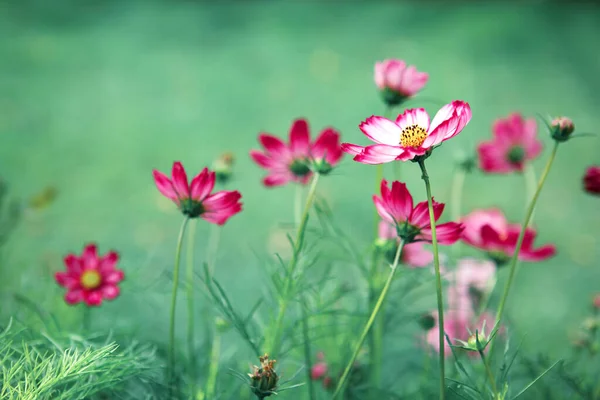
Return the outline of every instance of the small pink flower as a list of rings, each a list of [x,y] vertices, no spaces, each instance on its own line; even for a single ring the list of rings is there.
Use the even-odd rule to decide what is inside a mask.
[[[324,362],[321,362],[314,364],[311,369],[311,379],[314,380],[318,380],[322,378],[326,375],[328,371],[328,367],[326,363]]]
[[[239,201],[242,195],[237,191],[220,191],[211,194],[215,185],[215,173],[205,168],[189,182],[184,168],[180,162],[174,162],[172,170],[172,180],[164,174],[156,170],[153,171],[154,181],[159,191],[166,197],[172,200],[186,216],[193,218],[200,217],[211,223],[222,225],[232,216],[242,211],[242,205]]]
[[[117,284],[124,279],[124,271],[115,268],[119,258],[117,252],[111,251],[100,258],[97,253],[97,247],[93,244],[89,244],[84,249],[80,257],[73,254],[69,254],[63,259],[66,266],[66,272],[57,272],[55,275],[56,282],[67,289],[65,300],[68,304],[73,305],[83,301],[88,306],[98,306],[102,304],[103,299],[111,300],[117,297],[120,292]]]
[[[381,197],[374,195],[373,200],[378,213],[381,218],[388,223],[396,226],[399,236],[408,243],[416,241],[423,241],[431,243],[431,228],[427,201],[422,202],[413,207],[413,199],[405,184],[397,181],[393,182],[390,191],[387,180],[382,180],[381,185]],[[437,239],[439,244],[447,245],[452,244],[460,238],[463,228],[460,223],[448,222],[436,226]],[[433,201],[434,215],[436,222],[440,217],[446,205]]]
[[[464,258],[459,261],[455,276],[455,280],[454,284],[467,292],[473,289],[483,293],[489,292],[494,286],[496,279],[496,268],[494,263],[486,260],[480,261],[473,258]]]
[[[599,293],[595,295],[592,302],[594,308],[600,310],[600,293]]]
[[[372,116],[359,125],[362,132],[377,144],[364,147],[346,143],[342,144],[342,149],[347,153],[354,155],[354,160],[366,164],[379,164],[391,162],[396,160],[407,161],[426,154],[436,146],[460,133],[470,120],[472,113],[468,103],[456,100],[440,109],[431,122],[428,114],[423,108],[409,109],[398,116],[395,122],[379,116]]]
[[[528,119],[524,119],[522,115],[518,113],[513,113],[505,119],[500,119],[495,122],[493,126],[493,132],[494,138],[489,141],[481,143],[478,147],[479,165],[482,170],[489,173],[508,173],[516,171],[522,172],[524,168],[525,163],[534,159],[541,153],[543,147],[542,143],[537,137],[537,124],[534,118]]]
[[[583,183],[584,189],[587,193],[595,195],[600,195],[600,166],[592,166],[587,169],[583,179]]]
[[[487,252],[496,261],[501,264],[509,260],[515,252],[517,240],[521,229],[521,224],[509,224],[501,211],[497,209],[489,209],[487,210],[475,210],[461,220],[465,227],[463,234],[463,240],[470,245]],[[519,260],[524,261],[541,261],[549,258],[555,255],[556,249],[554,245],[545,245],[538,248],[533,248],[536,235],[536,231],[532,228],[527,228],[525,234],[523,243],[519,253]]]
[[[259,135],[259,141],[264,148],[264,152],[256,150],[251,150],[250,155],[257,164],[268,171],[268,175],[263,180],[264,185],[268,187],[280,186],[292,182],[307,184],[312,174],[311,167],[323,174],[328,173],[340,160],[343,154],[339,141],[340,136],[338,132],[332,128],[325,128],[311,145],[308,122],[304,119],[298,119],[293,122],[289,135],[289,144],[285,143],[280,139],[272,135],[263,133]]]
[[[375,82],[377,86],[383,93],[385,101],[391,105],[397,105],[407,98],[413,96],[423,88],[427,82],[428,78],[427,73],[417,71],[416,67],[407,65],[404,60],[390,59],[375,63]]]

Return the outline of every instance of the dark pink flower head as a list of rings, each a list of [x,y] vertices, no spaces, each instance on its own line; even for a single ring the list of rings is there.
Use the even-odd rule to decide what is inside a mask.
[[[523,171],[525,163],[534,159],[541,153],[543,147],[542,143],[537,137],[537,124],[534,118],[528,119],[524,119],[522,115],[518,113],[513,113],[505,119],[500,119],[495,122],[493,126],[493,139],[489,141],[481,143],[478,147],[479,165],[482,170],[489,173],[508,173],[516,171]]]
[[[584,190],[588,193],[594,195],[600,195],[600,166],[592,166],[587,169],[585,174],[583,178],[583,182]]]
[[[423,241],[431,243],[431,228],[427,202],[425,201],[413,206],[413,199],[405,184],[394,180],[390,189],[386,180],[382,180],[381,185],[381,197],[374,195],[373,200],[379,216],[386,222],[395,226],[397,231],[397,235],[407,243],[418,241]],[[439,244],[448,245],[452,244],[459,239],[463,228],[460,223],[448,222],[436,226],[437,240]],[[433,201],[434,216],[436,222],[440,217],[444,208],[444,204]]]
[[[328,371],[328,367],[326,363],[324,362],[319,362],[315,364],[314,364],[311,369],[311,379],[314,380],[318,380],[322,378],[326,375]]]
[[[328,173],[340,160],[343,154],[340,144],[340,134],[332,128],[325,128],[312,144],[311,140],[308,122],[304,119],[297,119],[292,124],[289,135],[289,144],[284,143],[281,139],[271,135],[263,133],[259,135],[259,141],[264,148],[264,152],[256,150],[251,150],[250,155],[257,164],[268,171],[268,175],[263,180],[264,185],[268,187],[280,186],[292,182],[307,184],[312,174],[312,169],[322,174]]]
[[[427,73],[417,71],[416,67],[407,65],[405,61],[394,59],[389,59],[382,62],[376,62],[374,79],[377,86],[382,92],[384,100],[388,105],[393,106],[402,103],[405,99],[413,96],[424,87],[428,79]]]
[[[421,268],[430,265],[433,261],[433,253],[429,250],[425,248],[423,242],[413,242],[415,243],[406,244],[402,251],[400,262],[405,265],[412,268]],[[379,232],[378,243],[386,250],[388,261],[392,264],[400,240],[395,226],[384,220],[379,222]]]
[[[81,256],[70,254],[65,257],[64,261],[66,268],[66,272],[57,272],[55,275],[56,282],[67,289],[65,297],[65,301],[71,305],[79,303],[83,301],[88,306],[98,306],[102,304],[103,299],[111,300],[117,297],[120,292],[117,284],[124,279],[124,271],[115,268],[119,258],[117,253],[112,250],[100,258],[97,253],[97,248],[95,244],[90,244],[85,247]]]
[[[379,164],[391,162],[397,160],[405,161],[412,160],[416,157],[427,155],[437,146],[460,133],[470,120],[472,115],[469,104],[462,101],[456,100],[440,109],[431,122],[428,114],[423,108],[409,109],[397,117],[395,122],[379,116],[372,116],[358,126],[364,134],[376,144],[364,147],[346,143],[342,144],[342,148],[345,152],[354,155],[354,160],[366,164]]]
[[[153,171],[155,184],[160,192],[166,197],[172,200],[187,217],[194,218],[200,217],[211,223],[222,225],[232,216],[242,211],[241,194],[237,191],[219,191],[211,194],[215,185],[215,173],[205,168],[189,182],[184,168],[180,162],[174,162],[172,170],[172,178],[170,179],[164,174],[156,170]]]
[[[463,240],[470,245],[487,252],[490,257],[499,265],[506,263],[513,255],[516,249],[517,240],[521,229],[521,224],[509,224],[501,211],[497,209],[488,209],[486,210],[475,210],[461,220],[465,227],[463,234]],[[536,231],[532,228],[527,228],[525,234],[522,246],[519,253],[518,259],[522,261],[542,261],[555,255],[556,249],[554,245],[544,245],[538,248],[533,248],[536,235]]]

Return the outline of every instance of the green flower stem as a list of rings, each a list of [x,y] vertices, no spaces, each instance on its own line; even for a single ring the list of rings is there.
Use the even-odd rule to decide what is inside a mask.
[[[312,352],[310,340],[309,335],[309,323],[308,319],[306,299],[302,297],[302,301],[299,305],[302,317],[303,350],[304,350],[305,367],[307,376],[307,389],[309,396],[309,400],[315,400],[316,398],[315,386],[312,377]]]
[[[194,342],[195,337],[194,304],[194,243],[196,227],[196,221],[192,221],[190,225],[188,233],[187,254],[186,259],[187,263],[186,274],[186,283],[188,306],[188,323],[187,338],[188,346],[189,368],[189,373],[191,381],[191,392],[195,397],[196,389],[196,354]]]
[[[219,367],[220,353],[220,336],[218,332],[214,332],[212,339],[210,361],[205,394],[207,400],[210,400],[214,398]]]
[[[178,289],[180,258],[182,245],[185,232],[189,219],[187,216],[183,221],[180,230],[177,242],[175,255],[173,275],[173,287],[170,310],[169,331],[168,363],[167,366],[167,384],[169,388],[169,392],[172,393],[172,387],[174,375],[175,355],[175,320],[177,296]]]
[[[535,206],[551,167],[554,161],[558,148],[559,142],[555,142],[552,152],[543,171],[535,192],[527,210],[516,245],[516,249],[511,259],[508,279],[505,285],[503,296],[502,296],[496,317],[495,325],[496,325],[501,321],[510,289],[514,280],[518,258],[524,239],[526,228],[529,223],[535,208]],[[495,340],[489,345],[492,346]]]
[[[319,179],[319,174],[315,173],[312,179],[311,185],[309,189],[301,219],[294,244],[293,254],[287,269],[282,294],[280,299],[279,310],[275,325],[271,339],[266,346],[266,354],[273,354],[278,352],[279,350],[283,328],[284,317],[290,300],[290,291],[292,287],[295,272],[298,262],[303,243],[310,210],[314,202],[316,195],[316,190]]]
[[[378,299],[365,326],[356,346],[352,356],[349,361],[342,375],[334,393],[332,399],[336,399],[343,391],[347,380],[356,359],[367,336],[377,316],[380,311],[388,293],[399,263],[400,255],[404,246],[404,241],[398,247],[390,272],[384,286]]]
[[[300,184],[296,184],[295,191],[294,212],[294,221],[295,227],[298,227],[301,221],[301,216],[302,208],[301,210],[302,192],[302,185]]]
[[[493,399],[495,400],[499,400],[500,398],[495,379],[493,374],[482,350],[478,350],[479,354],[485,367],[487,373],[487,377],[489,380],[492,387],[492,390],[494,395]]]
[[[445,400],[445,352],[442,350],[445,348],[444,335],[444,310],[442,290],[442,286],[440,268],[438,247],[436,229],[436,225],[433,207],[433,203],[429,178],[423,159],[418,162],[422,172],[422,178],[425,184],[427,195],[431,230],[432,242],[434,257],[434,264],[436,279],[436,286],[438,313],[439,341],[439,359],[440,381],[440,400]]]
[[[528,204],[530,203],[534,196],[537,185],[535,170],[532,163],[527,163],[525,166],[524,174],[523,174],[525,182],[526,192],[526,196],[525,203]],[[534,217],[534,211],[532,213],[529,224],[533,221]]]

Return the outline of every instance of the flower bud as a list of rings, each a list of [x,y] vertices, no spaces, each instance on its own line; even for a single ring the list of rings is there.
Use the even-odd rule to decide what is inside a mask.
[[[254,394],[261,399],[275,394],[279,378],[273,367],[276,361],[277,360],[269,360],[269,356],[266,354],[259,358],[261,366],[254,366],[253,371],[249,376],[251,380],[251,387]]]
[[[216,175],[216,179],[219,183],[224,184],[229,181],[233,173],[234,155],[230,152],[224,153],[218,158],[213,162],[213,169]]]
[[[593,195],[600,196],[600,166],[592,166],[587,169],[585,174],[583,178],[583,184],[584,190],[588,193]]]
[[[227,331],[231,326],[231,324],[225,319],[219,316],[215,318],[215,325],[216,329],[219,333],[223,333]]]
[[[311,379],[314,380],[318,380],[322,378],[326,375],[328,371],[328,367],[326,363],[324,362],[321,362],[314,364],[311,369]]]
[[[315,172],[318,173],[322,175],[327,175],[333,170],[333,166],[324,159],[317,159],[313,161],[313,163],[312,167]]]
[[[433,315],[429,314],[425,314],[420,317],[419,316],[418,322],[420,326],[424,331],[428,331],[434,328],[436,321]]]
[[[575,128],[572,120],[566,117],[556,117],[551,123],[551,134],[552,138],[559,142],[563,142],[569,139]]]

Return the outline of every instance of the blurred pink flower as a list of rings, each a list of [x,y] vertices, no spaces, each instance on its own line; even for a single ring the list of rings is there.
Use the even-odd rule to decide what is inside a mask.
[[[383,117],[375,116],[370,117],[359,125],[362,132],[377,144],[364,147],[352,144],[345,143],[341,145],[345,152],[354,155],[354,160],[366,164],[379,164],[391,162],[396,160],[407,161],[426,154],[436,146],[460,133],[470,120],[472,113],[468,103],[456,100],[440,109],[431,122],[428,114],[423,108],[409,109],[397,117],[396,121],[392,121]]]
[[[328,367],[326,363],[324,362],[319,362],[315,364],[314,364],[311,369],[311,379],[314,380],[318,380],[322,378],[326,375],[328,371]]]
[[[500,119],[495,122],[493,126],[494,139],[481,143],[478,147],[479,165],[482,170],[489,173],[508,173],[516,171],[523,171],[525,163],[534,159],[541,153],[543,147],[542,143],[537,137],[537,124],[534,118],[528,119],[524,119],[522,115],[518,113],[513,113],[505,119]]]
[[[472,289],[485,293],[491,291],[496,281],[496,267],[493,262],[486,260],[479,260],[472,258],[464,258],[458,261],[458,267],[455,274],[455,280],[454,285],[468,292]]]
[[[592,304],[593,304],[593,307],[600,310],[600,293],[599,293],[594,296]]]
[[[397,105],[407,98],[413,96],[424,87],[428,80],[428,73],[420,72],[413,66],[408,66],[404,60],[389,59],[382,62],[376,62],[374,78],[377,86],[383,92],[384,98],[389,105]]]
[[[429,250],[425,248],[423,242],[413,242],[415,243],[406,244],[402,250],[401,259],[401,263],[409,267],[418,268],[429,266],[433,261],[433,253]],[[379,239],[390,241],[394,241],[398,245],[400,241],[395,226],[386,221],[382,220],[379,224]]]
[[[469,325],[469,321],[460,314],[452,311],[446,311],[444,314],[444,332],[454,345],[456,339],[467,341],[469,335],[467,329]],[[431,313],[435,320],[435,324],[433,328],[429,330],[425,333],[425,342],[435,350],[438,354],[440,352],[439,339],[439,334],[438,313],[436,311]],[[445,339],[444,344],[444,355],[447,357],[452,355],[452,350]]]
[[[311,166],[314,166],[322,172],[326,173],[338,163],[343,155],[339,141],[340,137],[339,133],[332,128],[325,128],[316,139],[314,143],[310,143],[310,134],[308,122],[304,119],[297,119],[292,124],[289,135],[289,144],[284,143],[281,139],[266,133],[259,134],[259,141],[264,148],[264,152],[257,150],[251,150],[250,155],[256,164],[268,171],[268,175],[263,179],[263,184],[268,187],[280,186],[292,182],[306,184],[312,175]]]
[[[111,251],[100,258],[97,253],[97,248],[95,244],[90,244],[85,247],[81,256],[69,254],[64,258],[64,263],[66,267],[66,272],[57,272],[55,275],[56,282],[67,289],[65,297],[65,301],[71,305],[83,302],[88,306],[98,306],[102,304],[103,299],[111,300],[117,297],[120,292],[119,287],[116,285],[124,279],[124,271],[115,268],[119,258],[117,252]]]
[[[423,241],[431,243],[431,229],[427,201],[421,202],[413,207],[413,199],[405,184],[397,181],[393,182],[390,190],[387,180],[382,180],[381,185],[381,197],[374,195],[373,200],[378,213],[381,218],[388,223],[396,226],[399,236],[408,243],[416,241]],[[452,244],[459,239],[463,228],[460,223],[452,222],[448,222],[436,226],[437,238],[439,244],[447,245]],[[444,204],[433,201],[434,215],[436,221],[439,219],[444,209]]]
[[[600,166],[592,166],[587,169],[585,174],[583,178],[583,183],[584,189],[587,193],[595,195],[600,195]]]
[[[211,223],[222,225],[232,216],[242,211],[242,205],[239,201],[242,195],[237,191],[221,191],[211,194],[215,185],[215,173],[205,168],[189,182],[184,168],[180,162],[174,162],[172,169],[172,180],[164,174],[156,170],[153,171],[155,184],[160,192],[166,197],[172,200],[179,208],[183,214],[191,218],[200,217]]]
[[[465,226],[462,236],[465,242],[472,246],[487,252],[490,257],[500,264],[509,260],[515,252],[517,240],[520,233],[521,227],[519,224],[509,224],[501,211],[497,209],[488,209],[486,210],[475,210],[460,220]],[[536,235],[536,231],[532,228],[527,228],[522,246],[519,253],[519,260],[524,261],[541,261],[549,258],[555,255],[556,249],[554,245],[544,245],[538,248],[533,248]]]

